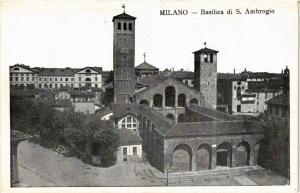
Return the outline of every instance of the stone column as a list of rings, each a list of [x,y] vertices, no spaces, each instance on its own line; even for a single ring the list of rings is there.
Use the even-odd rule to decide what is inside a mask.
[[[232,168],[236,167],[236,145],[233,145],[232,150],[232,159],[231,166]]]
[[[250,153],[249,166],[252,166],[256,165],[255,156],[254,147],[255,146],[251,144],[250,147]]]
[[[213,144],[212,147],[212,152],[210,153],[212,153],[211,157],[212,155],[211,162],[211,169],[215,169],[216,168],[217,156],[216,148],[217,148],[216,144]]]
[[[197,169],[196,156],[195,154],[192,155],[191,166],[191,171],[196,171]]]

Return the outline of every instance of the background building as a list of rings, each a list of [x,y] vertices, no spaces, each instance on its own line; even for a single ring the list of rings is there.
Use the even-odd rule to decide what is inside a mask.
[[[76,88],[85,87],[91,87],[102,88],[103,84],[102,77],[102,67],[87,67],[82,69],[68,68],[31,68],[22,64],[17,64],[10,67],[10,85],[24,86],[25,89],[30,85],[31,87],[40,88],[54,89],[58,89],[62,87]]]

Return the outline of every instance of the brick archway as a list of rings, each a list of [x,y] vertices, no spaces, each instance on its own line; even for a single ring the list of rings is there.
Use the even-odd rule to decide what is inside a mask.
[[[212,150],[210,145],[208,144],[201,144],[198,148],[196,152],[196,160],[197,170],[204,170],[211,169],[212,154]]]
[[[170,166],[170,171],[174,172],[177,171],[191,171],[192,167],[192,149],[186,144],[180,144],[175,147],[172,154],[172,160]]]
[[[246,141],[242,141],[236,146],[235,151],[235,156],[236,166],[238,167],[245,166],[249,166],[250,160],[250,144]]]
[[[231,144],[227,142],[224,142],[220,144],[217,146],[216,152],[217,154],[216,161],[216,165],[219,166],[224,166],[231,167],[232,165],[232,146]]]

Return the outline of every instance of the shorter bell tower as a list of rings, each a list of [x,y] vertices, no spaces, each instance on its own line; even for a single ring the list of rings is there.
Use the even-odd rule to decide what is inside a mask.
[[[204,106],[216,109],[217,103],[217,55],[218,51],[207,48],[206,47],[206,42],[205,44],[205,48],[203,48],[197,51],[193,52],[194,56],[194,88],[199,91],[204,101],[203,101],[199,103],[204,105]]]

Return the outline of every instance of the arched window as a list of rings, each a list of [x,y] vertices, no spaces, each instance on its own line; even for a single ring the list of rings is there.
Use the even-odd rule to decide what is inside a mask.
[[[190,105],[199,105],[199,103],[197,99],[195,98],[194,98],[190,100]]]
[[[185,107],[186,105],[186,98],[185,94],[181,93],[183,94],[178,95],[178,106],[181,107]]]
[[[241,87],[239,85],[237,88],[237,93],[236,97],[239,98],[241,97]]]
[[[135,131],[138,129],[138,123],[137,118],[136,118],[132,116],[126,116],[119,121],[118,122],[118,128],[122,128],[131,129]]]
[[[126,32],[127,28],[127,23],[123,23],[123,28]]]
[[[185,115],[182,113],[178,115],[178,122],[185,122]]]
[[[132,23],[129,23],[129,31],[132,31]]]
[[[91,87],[91,79],[90,78],[86,78],[85,80],[86,84],[84,84],[88,87]]]
[[[86,69],[85,72],[87,73],[91,73],[91,70],[90,69]]]
[[[13,69],[15,70],[13,71],[19,71],[21,70],[17,67]]]
[[[160,107],[158,108],[162,107],[162,95],[158,94],[155,94],[153,98],[154,107]]]
[[[146,106],[149,106],[149,104],[148,100],[142,99],[144,100],[142,100],[138,103]]]
[[[165,90],[165,106],[168,107],[175,107],[175,88],[172,86],[168,86]]]
[[[169,115],[168,113],[166,117],[174,121],[175,119],[174,115],[170,113]]]
[[[118,30],[121,30],[121,23],[119,21],[117,25],[118,25]]]

